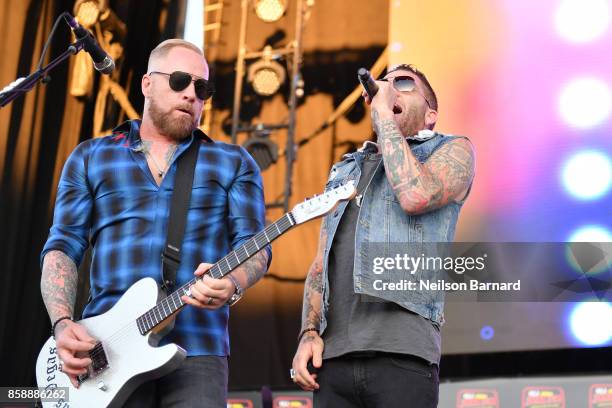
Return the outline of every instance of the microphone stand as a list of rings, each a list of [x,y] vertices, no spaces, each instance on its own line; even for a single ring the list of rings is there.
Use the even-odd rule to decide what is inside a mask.
[[[16,80],[0,92],[0,108],[5,106],[19,96],[33,89],[37,82],[42,78],[44,84],[47,77],[47,73],[69,57],[77,53],[83,49],[84,45],[83,43],[85,38],[78,39],[67,48],[62,54],[57,57],[46,66],[41,68],[24,78],[23,77]]]

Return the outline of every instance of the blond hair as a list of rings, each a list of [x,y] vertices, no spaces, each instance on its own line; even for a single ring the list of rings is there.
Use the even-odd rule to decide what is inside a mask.
[[[148,66],[147,71],[149,72],[151,70],[152,62],[167,55],[170,50],[176,47],[181,47],[189,49],[199,54],[204,58],[203,51],[199,47],[192,43],[188,41],[181,39],[169,39],[164,41],[159,44],[151,51],[148,62]]]

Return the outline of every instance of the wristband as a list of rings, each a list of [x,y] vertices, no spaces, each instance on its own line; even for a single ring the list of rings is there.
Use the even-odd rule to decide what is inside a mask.
[[[51,331],[51,335],[55,340],[55,330],[57,325],[62,321],[67,319],[73,321],[72,317],[68,316],[63,316],[56,320],[54,324],[53,323]]]
[[[232,306],[239,301],[242,297],[244,293],[243,289],[238,282],[231,274],[227,274],[226,276],[234,285],[236,289],[235,292],[230,298],[227,303],[230,306]]]
[[[312,331],[316,331],[318,334],[318,329],[313,327],[309,328],[307,328],[301,331],[299,335],[298,336],[298,343],[300,342],[302,338],[306,333]]]

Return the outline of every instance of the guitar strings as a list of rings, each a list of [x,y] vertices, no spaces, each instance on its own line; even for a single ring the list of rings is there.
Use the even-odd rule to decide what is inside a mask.
[[[264,246],[270,243],[294,225],[287,212],[282,218],[266,227],[243,245],[235,250],[232,251],[221,259],[211,267],[211,271],[216,265],[220,270],[220,263],[225,260],[231,268],[230,271],[236,268],[238,265],[232,267],[228,257],[230,256],[232,252],[237,253],[240,249],[244,249],[247,255],[254,254],[260,250],[262,246],[256,241],[260,238],[265,237],[267,242]],[[112,344],[123,339],[127,330],[137,326],[137,320],[148,314],[150,321],[154,322],[158,319],[155,315],[155,311],[162,302],[166,301],[180,290],[188,290],[187,286],[191,286],[197,282],[197,278],[192,280],[163,299],[152,308],[124,326],[108,337],[98,341],[102,347],[95,346],[88,354],[93,358],[104,352],[103,344]],[[149,323],[145,320],[147,331],[145,335],[165,319],[164,318],[148,329]],[[270,239],[267,233],[273,233],[274,226],[278,235]],[[176,309],[178,310],[185,305],[179,296],[179,301],[183,304]],[[152,312],[154,319],[150,318]],[[222,276],[226,275],[221,270]],[[284,230],[281,232],[279,226]],[[140,333],[140,326],[138,328]]]

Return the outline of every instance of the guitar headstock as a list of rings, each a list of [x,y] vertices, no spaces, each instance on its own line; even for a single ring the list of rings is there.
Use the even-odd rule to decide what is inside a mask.
[[[324,193],[308,199],[297,205],[290,211],[297,225],[312,219],[322,216],[329,212],[341,201],[352,199],[356,193],[356,186],[354,180],[348,182]]]

